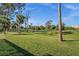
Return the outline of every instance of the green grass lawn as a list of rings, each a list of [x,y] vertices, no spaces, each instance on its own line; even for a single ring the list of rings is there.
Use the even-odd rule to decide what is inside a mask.
[[[5,35],[4,34],[0,34],[0,56],[22,56],[27,55],[27,53],[28,53],[29,55],[33,55],[32,54],[29,54],[29,53],[29,52],[26,53],[25,53],[23,53],[27,51],[25,51],[21,48],[8,41],[5,39]]]
[[[33,33],[23,33],[19,34],[10,32],[11,33],[8,33],[4,35],[6,38],[6,39],[19,47],[20,47],[28,52],[25,53],[29,52],[29,53],[37,56],[41,55],[39,56],[52,55],[58,56],[63,55],[61,56],[65,55],[63,56],[68,55],[66,56],[71,55],[69,56],[74,55],[78,55],[79,57],[79,33],[78,35],[79,32],[75,32],[73,33],[69,32],[63,35],[65,41],[61,42],[59,39],[59,37],[57,33],[44,33],[40,32],[39,34],[39,32]],[[27,55],[29,55],[28,53]]]
[[[25,55],[20,51],[17,50],[19,49],[16,49],[12,46],[6,42],[4,42],[6,41],[2,39],[1,41],[0,39],[0,56],[16,56],[14,55],[19,56],[17,55],[21,56]]]

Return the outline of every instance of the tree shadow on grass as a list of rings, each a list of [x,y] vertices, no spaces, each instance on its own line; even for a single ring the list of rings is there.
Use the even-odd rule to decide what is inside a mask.
[[[63,42],[79,42],[79,40],[63,40]]]
[[[73,32],[61,32],[65,35],[70,34],[73,34]]]
[[[12,34],[15,35],[33,35],[31,34]]]
[[[24,55],[22,56],[35,56],[33,54],[20,47],[9,41],[5,39],[3,40],[11,46],[13,47],[18,51],[15,53],[20,52]],[[15,56],[16,56],[16,55],[15,54]]]

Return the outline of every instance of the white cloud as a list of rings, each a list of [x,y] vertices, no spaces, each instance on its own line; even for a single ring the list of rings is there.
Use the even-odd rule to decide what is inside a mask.
[[[64,22],[68,22],[73,20],[73,18],[71,17],[66,17],[62,18],[63,23]]]
[[[67,22],[70,21],[74,20],[75,17],[79,16],[79,13],[77,11],[76,13],[72,13],[68,15],[67,16],[62,18],[64,22],[67,21]]]
[[[79,8],[78,6],[76,6],[68,4],[69,5],[64,5],[64,7],[72,10],[78,10]]]
[[[78,11],[77,13],[70,14],[71,17],[79,16],[79,15]]]

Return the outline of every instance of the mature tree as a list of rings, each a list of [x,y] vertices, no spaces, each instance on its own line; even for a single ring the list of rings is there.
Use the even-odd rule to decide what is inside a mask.
[[[20,25],[24,23],[25,16],[18,14],[16,17],[17,26],[17,30],[20,34]]]
[[[50,20],[45,23],[47,24],[45,24],[47,29],[51,31],[52,31],[52,20]]]
[[[58,3],[58,25],[59,33],[59,37],[60,41],[63,41],[62,32],[62,25],[61,14],[61,3]]]
[[[41,25],[40,27],[39,25],[40,30],[45,30],[45,26]]]
[[[13,31],[16,31],[17,29],[17,25],[16,21],[12,21],[10,29]]]
[[[52,25],[52,29],[56,29],[56,25]]]
[[[66,24],[62,23],[62,30],[65,30],[65,25]]]
[[[12,19],[12,14],[13,16],[15,9],[16,11],[16,7],[15,4],[11,3],[2,3],[1,5],[2,5],[5,12],[6,12],[5,16],[6,14],[8,18]]]
[[[29,29],[32,29],[32,23],[29,24]]]
[[[16,3],[15,5],[18,11],[17,13],[16,11],[16,17],[17,27],[17,31],[20,32],[20,24],[22,24],[24,22],[25,16],[22,15],[22,11],[24,8],[25,4],[23,3]]]
[[[18,14],[22,14],[23,9],[24,11],[25,3],[16,3],[14,4],[16,9],[17,10],[16,15]]]
[[[31,22],[29,25],[28,31],[32,32],[33,30],[32,26],[33,28],[33,26]]]
[[[0,5],[0,15],[4,15],[7,16],[8,19],[9,19],[9,24],[11,19],[12,19],[13,15],[17,15],[22,13],[23,7],[26,5],[24,3],[1,3],[1,5]],[[16,14],[15,11],[18,10],[18,13]],[[10,24],[9,25],[10,25]]]
[[[9,29],[10,25],[10,21],[8,20],[10,20],[7,16],[3,15],[0,15],[0,21],[2,24],[3,30],[5,34]]]
[[[28,26],[29,28],[28,21],[30,17],[30,11],[26,11],[26,15],[25,24],[25,31],[26,29],[28,33]]]
[[[13,16],[15,9],[16,11],[15,4],[9,3],[1,3],[1,5],[2,9],[1,7],[2,11],[1,10],[0,14],[7,16],[8,19],[9,17],[9,26],[10,24],[10,20],[12,20],[12,16],[13,18],[12,14]],[[10,27],[7,29],[10,30]]]

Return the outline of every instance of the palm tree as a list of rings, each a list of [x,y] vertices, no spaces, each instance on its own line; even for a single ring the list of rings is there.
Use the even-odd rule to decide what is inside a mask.
[[[62,32],[62,25],[61,14],[61,3],[58,3],[58,25],[59,33],[59,37],[60,41],[63,41]]]
[[[25,16],[19,14],[19,15],[16,16],[17,28],[18,33],[20,33],[20,24],[23,24],[24,22]]]

